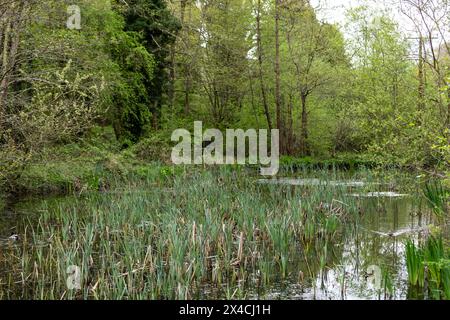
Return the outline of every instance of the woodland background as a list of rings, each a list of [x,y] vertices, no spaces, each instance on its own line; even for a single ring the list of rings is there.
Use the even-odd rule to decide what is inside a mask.
[[[7,191],[83,183],[102,170],[119,175],[132,169],[143,174],[152,161],[169,162],[172,129],[191,128],[194,120],[202,120],[207,127],[222,128],[280,128],[283,161],[311,163],[326,161],[340,163],[361,163],[373,166],[393,166],[410,170],[425,171],[448,179],[450,111],[450,8],[447,0],[403,0],[394,2],[384,11],[365,6],[354,8],[348,12],[345,25],[334,25],[318,20],[319,7],[314,7],[306,0],[126,0],[77,0],[81,12],[81,30],[67,29],[68,7],[74,1],[38,0],[0,0],[0,186]],[[413,34],[404,32],[388,12],[395,8],[414,24]]]

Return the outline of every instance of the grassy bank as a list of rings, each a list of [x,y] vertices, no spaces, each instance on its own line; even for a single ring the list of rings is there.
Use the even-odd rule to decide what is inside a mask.
[[[143,151],[150,142],[144,141],[140,144],[122,151],[120,144],[116,141],[112,128],[106,128],[97,128],[86,138],[73,143],[57,146],[48,147],[28,161],[21,171],[17,172],[14,180],[4,183],[3,194],[8,194],[16,196],[35,196],[78,193],[103,190],[126,183],[130,180],[135,180],[160,177],[162,180],[166,176],[176,171],[176,169],[163,162],[162,157],[151,156]],[[153,150],[158,146],[152,146]]]
[[[106,189],[118,185],[125,184],[130,180],[153,178],[163,179],[167,176],[183,171],[184,169],[172,166],[170,159],[171,150],[170,133],[161,132],[150,138],[145,139],[128,149],[121,149],[121,145],[116,141],[113,130],[109,127],[103,128],[97,127],[87,137],[76,142],[59,146],[49,147],[30,159],[23,168],[15,174],[14,180],[4,183],[3,194],[12,194],[16,196],[31,195],[68,194]],[[287,172],[317,169],[342,169],[352,171],[362,167],[367,168],[376,168],[377,164],[372,162],[361,156],[347,154],[338,156],[332,159],[324,159],[285,157],[280,158],[281,171]]]
[[[161,131],[124,150],[120,143],[116,140],[113,129],[109,127],[95,127],[85,137],[75,142],[48,147],[31,157],[23,166],[19,166],[13,174],[14,178],[9,181],[0,181],[0,194],[8,195],[23,196],[58,194],[69,194],[73,192],[96,191],[118,185],[125,184],[130,180],[153,178],[162,178],[185,170],[172,165],[170,157],[173,144],[170,140],[171,132]],[[413,172],[416,176],[420,174],[429,175],[434,173],[408,168],[404,168],[394,164],[388,165],[375,162],[369,155],[360,154],[342,153],[330,158],[322,158],[281,156],[280,161],[280,171],[290,173],[305,170],[329,170],[338,169],[352,172],[362,168],[370,169],[374,172],[396,172],[400,171]],[[257,166],[248,166],[253,170],[257,170]]]

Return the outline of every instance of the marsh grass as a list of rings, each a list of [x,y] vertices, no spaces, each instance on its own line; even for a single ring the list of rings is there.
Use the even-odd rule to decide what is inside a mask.
[[[201,171],[188,168],[153,168],[150,175],[130,173],[125,182],[103,192],[74,192],[74,196],[63,201],[59,199],[41,202],[35,210],[38,217],[32,217],[21,232],[23,236],[20,242],[1,248],[0,271],[0,299],[22,298],[27,299],[143,299],[244,298],[256,295],[261,296],[272,284],[295,277],[299,283],[311,282],[322,270],[333,267],[343,250],[334,245],[340,243],[347,229],[352,229],[364,213],[359,199],[349,196],[352,188],[341,186],[330,187],[325,185],[297,187],[258,184],[256,171],[231,167],[210,168]],[[81,290],[67,290],[68,267],[74,265],[81,269]],[[314,171],[315,177],[328,181],[343,180],[349,178],[337,170]],[[370,182],[373,177],[360,171],[357,176]],[[312,172],[296,170],[296,174],[307,177]]]
[[[411,285],[416,286],[424,287],[424,280],[425,282],[424,273],[423,252],[415,246],[415,245],[410,239],[406,243],[406,256],[408,276],[409,281]]]
[[[441,181],[435,181],[430,182],[426,183],[423,190],[423,193],[429,205],[437,216],[441,218],[445,218],[448,213],[448,209],[450,193],[443,185]]]
[[[417,246],[411,241],[406,242],[406,253],[407,267],[410,284],[417,287],[426,294],[429,294],[430,298],[435,299],[450,299],[450,288],[449,284],[450,274],[450,253],[447,245],[444,244],[445,239],[441,236],[432,236],[419,246]]]

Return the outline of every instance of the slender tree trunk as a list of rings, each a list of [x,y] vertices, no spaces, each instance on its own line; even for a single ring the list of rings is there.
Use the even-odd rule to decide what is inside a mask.
[[[0,115],[4,114],[6,101],[7,90],[8,86],[9,60],[10,59],[9,54],[10,42],[11,24],[7,16],[5,19],[6,24],[5,25],[3,37],[3,43],[1,43],[2,49],[1,61],[2,61],[1,71],[0,78]]]
[[[257,31],[257,49],[258,53],[259,75],[259,79],[261,88],[261,92],[263,103],[264,111],[266,118],[269,130],[272,130],[272,123],[268,104],[267,99],[265,87],[263,79],[263,62],[262,53],[261,30],[261,24],[260,26],[261,18],[261,0],[258,0],[257,14],[256,18],[257,28],[256,33]]]
[[[419,81],[418,96],[418,109],[419,113],[424,111],[425,103],[425,85],[424,68],[424,64],[423,49],[424,41],[422,37],[420,37],[419,44],[419,62],[418,69],[419,67],[418,74]]]
[[[293,98],[291,94],[289,94],[288,114],[288,118],[289,122],[287,130],[288,130],[287,145],[287,150],[289,155],[293,154],[294,150],[294,146],[293,127]]]
[[[305,156],[309,155],[308,136],[308,122],[307,101],[307,95],[303,93],[301,95],[302,113],[301,124],[300,149],[302,155]]]
[[[184,78],[185,76],[184,83],[184,112],[187,116],[190,112],[190,98],[191,82],[190,67],[188,62],[185,62],[184,67]],[[189,48],[189,32],[185,23],[186,8],[188,0],[180,0],[180,20],[182,27],[182,34],[184,37],[184,39],[187,51]]]
[[[16,68],[16,61],[18,53],[22,26],[27,13],[27,4],[22,1],[18,2],[13,2],[9,4],[9,8],[7,8],[2,19],[2,34],[1,38],[3,43],[0,42],[1,63],[0,68],[0,121],[5,117],[7,106],[7,98],[9,87],[12,81],[13,73]],[[0,130],[2,125],[0,124]]]
[[[279,145],[281,154],[285,154],[284,131],[282,121],[282,113],[281,90],[280,79],[281,75],[280,66],[280,46],[279,31],[280,9],[280,0],[275,0],[275,46],[276,50],[275,57],[275,99],[276,107],[277,127],[280,131],[280,140]]]
[[[189,75],[185,76],[187,77],[185,81],[185,88],[184,107],[184,112],[187,116],[190,112],[190,87],[191,87]]]
[[[447,100],[448,98],[447,105],[447,115],[446,119],[447,129],[449,130],[447,134],[449,145],[450,143],[450,84],[448,84],[447,93]]]
[[[253,86],[253,78],[251,74],[249,75],[250,85],[251,103],[255,119],[256,124],[258,129],[260,128],[258,116],[258,109],[256,105],[255,107],[255,102]]]
[[[176,71],[176,53],[175,55],[176,47],[176,42],[173,42],[170,48],[170,65],[169,78],[170,76],[169,91],[168,93],[169,97],[169,102],[171,107],[173,108],[175,99],[175,91]]]

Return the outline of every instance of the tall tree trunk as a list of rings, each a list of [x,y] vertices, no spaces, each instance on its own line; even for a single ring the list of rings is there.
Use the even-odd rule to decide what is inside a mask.
[[[186,75],[185,84],[185,88],[184,107],[184,111],[185,115],[188,115],[190,112],[190,89],[191,85],[190,78],[189,74]]]
[[[280,153],[283,154],[285,153],[284,132],[282,121],[282,113],[281,90],[280,79],[281,75],[280,66],[280,46],[279,31],[280,9],[280,0],[275,0],[275,45],[276,49],[275,58],[275,99],[276,107],[277,127],[280,131],[280,139],[279,143],[280,149]]]
[[[191,82],[190,67],[188,62],[185,62],[184,67],[184,110],[185,115],[188,115],[190,112],[190,98]],[[187,30],[187,25],[186,27],[185,22],[186,8],[188,0],[180,0],[180,20],[182,27],[182,36],[184,36],[185,46],[186,44],[186,49],[189,49],[189,30]]]
[[[174,107],[175,95],[175,91],[176,71],[176,42],[174,41],[175,42],[171,44],[170,49],[170,65],[169,76],[170,80],[168,93],[170,106],[173,108]]]
[[[419,62],[418,69],[419,67],[418,74],[419,81],[418,94],[418,110],[420,113],[424,111],[425,103],[425,85],[424,64],[424,56],[423,51],[424,41],[422,37],[420,37],[419,42]],[[420,114],[420,118],[422,117]],[[420,121],[421,123],[421,118]]]
[[[447,105],[447,113],[446,122],[448,131],[447,134],[448,142],[450,145],[450,84],[448,84],[447,93],[447,100],[448,98]]]
[[[0,120],[4,119],[7,106],[7,98],[9,87],[12,81],[13,73],[16,69],[16,63],[19,47],[21,31],[27,12],[27,3],[23,1],[14,2],[13,0],[5,11],[1,21],[3,25],[2,28],[2,34],[1,38],[3,43],[0,42],[0,57],[1,61],[0,70]],[[0,131],[2,126],[0,122]]]
[[[255,122],[257,126],[257,129],[261,128],[260,127],[259,123],[257,106],[255,106],[255,102],[253,84],[253,78],[251,73],[249,76],[250,91],[251,97],[251,103],[255,119]]]
[[[8,86],[9,60],[10,37],[11,29],[11,24],[7,16],[5,19],[6,25],[5,23],[4,33],[2,37],[3,39],[3,43],[1,43],[2,49],[1,47],[2,52],[1,59],[2,63],[0,77],[0,115],[3,116],[5,109],[7,90]]]
[[[263,62],[262,53],[261,30],[261,24],[260,26],[261,18],[261,0],[258,0],[257,14],[256,19],[257,27],[256,31],[257,33],[257,49],[258,55],[259,73],[259,77],[261,89],[261,93],[263,102],[264,111],[266,118],[269,130],[272,130],[272,123],[268,104],[267,99],[265,87],[263,79]]]
[[[288,124],[287,128],[288,132],[287,143],[286,141],[287,147],[287,151],[289,155],[293,154],[294,150],[294,144],[293,125],[293,98],[291,94],[289,94],[289,100],[287,116],[288,116]]]
[[[301,95],[302,112],[301,125],[300,147],[300,151],[303,156],[305,156],[309,155],[308,136],[308,122],[307,101],[307,95],[303,93]]]

